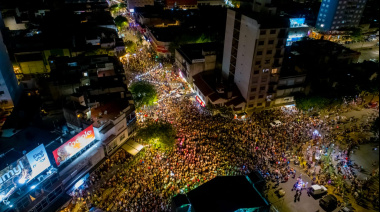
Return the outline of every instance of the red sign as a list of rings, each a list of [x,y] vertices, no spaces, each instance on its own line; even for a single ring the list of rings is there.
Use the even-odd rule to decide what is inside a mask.
[[[53,151],[53,155],[56,163],[58,166],[74,155],[93,141],[95,138],[93,126],[91,125],[81,132],[62,145],[60,147]]]
[[[196,99],[201,105],[201,106],[205,107],[205,103],[197,96],[196,95]]]

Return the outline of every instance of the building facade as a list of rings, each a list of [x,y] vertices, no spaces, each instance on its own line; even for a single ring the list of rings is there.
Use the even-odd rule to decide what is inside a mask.
[[[137,7],[144,7],[148,5],[149,5],[153,6],[154,4],[154,0],[128,0],[127,2],[127,6],[128,12],[134,12],[134,9]]]
[[[3,109],[8,109],[13,108],[15,103],[18,99],[19,93],[19,87],[13,67],[9,57],[8,52],[4,43],[3,44],[3,39],[1,31],[0,32],[0,108]]]
[[[175,63],[179,70],[178,70],[182,77],[188,82],[192,84],[193,80],[193,76],[204,71],[214,70],[216,65],[216,43],[202,43],[200,44],[189,44],[183,45],[179,48],[175,50]]]
[[[366,0],[323,0],[321,4],[316,24],[316,28],[321,31],[327,32],[328,31],[333,31],[337,30],[338,31],[342,28],[347,28],[358,27],[360,22],[361,17],[363,13],[364,7],[365,9]]]
[[[287,34],[289,24],[282,23],[267,17],[261,17],[262,21],[258,21],[251,16],[239,13],[233,10],[229,9],[227,15],[224,50],[222,68],[223,77],[228,79],[236,84],[247,103],[247,109],[268,107],[272,106],[272,101],[276,92],[276,88],[284,54]],[[272,26],[271,23],[277,23]]]
[[[190,9],[196,9],[197,7],[197,0],[166,0],[165,3],[165,7],[169,9],[173,8]]]

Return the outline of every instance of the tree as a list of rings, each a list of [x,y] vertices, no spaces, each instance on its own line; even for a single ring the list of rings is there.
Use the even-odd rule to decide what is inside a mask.
[[[175,130],[171,124],[167,122],[158,121],[158,122],[154,121],[150,121],[145,127],[141,128],[137,131],[136,135],[138,138],[148,142],[156,146],[162,146],[165,148],[172,148],[175,142],[176,131]]]
[[[154,104],[157,100],[157,92],[154,86],[154,85],[151,84],[145,81],[139,81],[131,84],[130,88],[129,88],[133,96],[133,98],[136,103],[136,108],[139,108],[143,106],[150,106]]]
[[[109,11],[112,13],[116,13],[119,12],[119,6],[116,4],[113,5],[109,7]]]
[[[298,93],[294,95],[294,96],[296,104],[296,107],[301,110],[307,111],[313,108],[314,109],[324,109],[330,105],[330,104],[334,101],[330,99],[322,96],[317,95],[313,95],[307,96],[305,94],[301,93]]]
[[[128,19],[123,16],[120,15],[118,16],[114,19],[115,23],[115,25],[119,28],[120,28],[124,27],[128,25]]]
[[[129,40],[125,42],[126,50],[126,52],[133,53],[135,53],[137,48],[137,47],[136,43],[130,40]]]
[[[350,36],[353,41],[357,41],[358,42],[363,41],[362,30],[359,28],[353,28],[350,34]]]

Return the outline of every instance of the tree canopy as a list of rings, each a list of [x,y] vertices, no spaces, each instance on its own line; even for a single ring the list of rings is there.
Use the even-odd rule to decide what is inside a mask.
[[[154,86],[154,85],[151,84],[145,81],[137,81],[139,82],[132,83],[132,84],[129,89],[131,92],[133,96],[133,98],[136,103],[136,108],[139,108],[143,106],[150,106],[154,104],[157,100],[157,92]]]
[[[130,40],[127,40],[125,43],[126,48],[126,52],[131,53],[135,53],[137,48],[137,44],[134,42]]]
[[[119,28],[121,28],[128,25],[128,19],[121,15],[118,16],[114,19],[115,23],[115,25]]]
[[[306,111],[313,108],[314,109],[324,109],[331,105],[334,101],[334,100],[329,98],[317,95],[313,95],[307,96],[305,94],[301,93],[296,93],[294,96],[296,102],[296,106],[298,109]],[[336,102],[339,100],[335,100]]]
[[[141,128],[138,130],[136,135],[137,137],[154,145],[166,147],[173,147],[173,146],[175,142],[176,131],[175,130],[171,124],[167,122],[158,121],[158,122],[154,121],[150,121],[145,127]]]

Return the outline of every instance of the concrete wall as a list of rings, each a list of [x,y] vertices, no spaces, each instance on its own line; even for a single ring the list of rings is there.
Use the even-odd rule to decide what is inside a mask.
[[[238,48],[236,64],[235,78],[234,82],[235,82],[245,100],[249,99],[250,80],[252,71],[253,63],[253,59],[255,51],[256,45],[256,41],[259,36],[259,29],[260,25],[258,24],[256,20],[250,18],[242,15],[241,20],[241,24],[240,31]]]
[[[0,94],[0,107],[4,109],[11,108],[13,107],[15,102],[17,102],[17,101],[19,97],[20,88],[17,81],[13,68],[12,64],[9,57],[8,52],[5,45],[4,46],[2,35],[0,30],[0,90],[2,94]]]
[[[225,33],[224,48],[223,54],[222,69],[222,74],[224,78],[228,78],[230,69],[231,51],[232,45],[233,33],[235,17],[235,11],[231,10],[227,10],[226,27]]]

